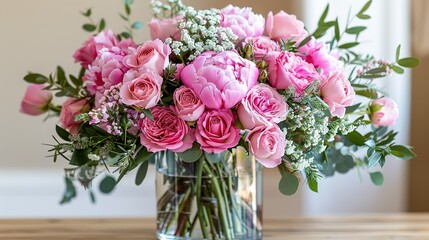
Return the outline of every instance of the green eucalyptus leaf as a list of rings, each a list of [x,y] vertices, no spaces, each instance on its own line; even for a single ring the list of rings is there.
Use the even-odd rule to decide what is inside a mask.
[[[57,81],[59,85],[64,86],[67,84],[67,81],[65,73],[61,66],[57,66],[57,72],[56,70],[57,76]]]
[[[81,13],[82,15],[88,17],[90,17],[92,13],[92,9],[90,8],[88,9],[86,10],[88,11],[82,12]]]
[[[382,156],[380,152],[374,151],[372,155],[369,157],[368,162],[368,168],[370,168],[378,163]]]
[[[148,169],[149,161],[146,161],[142,163],[139,168],[136,175],[135,182],[136,185],[141,185],[141,184],[144,180],[147,174]]]
[[[358,95],[366,97],[371,99],[375,99],[378,98],[378,94],[376,90],[368,89],[364,89],[366,90],[357,90],[354,92]]]
[[[350,43],[345,43],[338,46],[338,48],[343,49],[347,49],[352,48],[360,44],[358,43],[360,42],[348,42]]]
[[[327,4],[318,22],[319,27],[320,26],[324,24],[326,18],[329,11],[329,4]]]
[[[56,132],[59,137],[65,141],[70,141],[70,133],[64,129],[57,125],[56,126]]]
[[[376,185],[378,186],[383,185],[384,181],[384,177],[382,173],[380,172],[372,172],[374,173],[370,173],[370,177],[372,182]]]
[[[105,29],[106,25],[105,20],[102,18],[99,23],[98,28],[98,32],[101,32]]]
[[[402,160],[408,160],[413,158],[416,157],[416,154],[412,152],[412,150],[408,147],[401,145],[395,145],[390,147],[390,154]]]
[[[318,182],[314,179],[309,179],[308,181],[308,185],[311,191],[312,190],[314,192],[318,192]]]
[[[365,26],[358,26],[354,27],[351,27],[345,30],[345,32],[349,34],[353,34],[355,35],[359,34],[363,31],[367,29],[367,27]]]
[[[398,61],[400,56],[401,44],[399,44],[396,50],[395,59],[395,61]]]
[[[380,67],[376,68],[374,68],[369,70],[364,73],[366,74],[373,74],[384,73],[386,72],[386,68]]]
[[[131,26],[132,28],[137,30],[142,28],[143,24],[141,23],[143,22],[138,21],[134,22]]]
[[[395,65],[391,65],[390,67],[394,72],[398,74],[402,74],[404,73],[404,69],[400,67]]]
[[[374,148],[376,144],[374,140],[371,139],[367,141],[366,140],[365,145],[369,147]]]
[[[40,74],[34,73],[28,73],[24,78],[25,81],[29,83],[38,84],[43,84],[48,82],[50,80],[45,76]]]
[[[226,155],[230,152],[228,151],[227,150],[220,153],[212,153],[204,152],[206,159],[207,159],[213,163],[217,163],[221,161],[226,159]]]
[[[366,140],[364,136],[358,132],[357,131],[353,131],[347,135],[348,140],[354,144],[359,146],[363,146],[365,144]]]
[[[365,20],[372,18],[368,15],[366,14],[357,14],[356,16],[360,19]]]
[[[194,142],[193,147],[181,153],[177,153],[177,154],[181,159],[183,161],[189,163],[195,162],[196,161],[202,156],[203,152],[201,149],[201,146],[196,142]]]
[[[340,30],[338,21],[338,17],[335,22],[335,26],[334,24],[335,28],[334,27],[335,38],[338,42],[339,41],[341,36],[340,34]]]
[[[417,66],[420,62],[420,60],[415,58],[409,57],[405,58],[403,58],[398,60],[397,62],[400,66],[410,68]]]
[[[152,113],[151,113],[150,109],[142,109],[142,111],[147,118],[148,118],[152,121],[154,121],[154,118]]]
[[[85,24],[81,27],[86,31],[89,32],[92,32],[96,30],[98,28],[93,24],[87,24],[89,23]]]
[[[352,113],[357,110],[360,106],[361,104],[359,103],[348,107],[346,107],[346,114],[348,114]]]
[[[63,196],[62,201],[61,199],[60,204],[68,203],[69,202],[74,198],[77,196],[76,190],[74,185],[72,181],[67,177],[63,178],[65,179],[66,188],[64,193]]]
[[[126,3],[125,4],[125,12],[128,16],[132,13],[131,12],[130,4]]]
[[[111,193],[114,189],[116,185],[116,179],[111,176],[106,176],[100,183],[99,188],[102,193],[106,194]]]
[[[280,179],[278,187],[280,192],[285,195],[289,195],[288,196],[295,194],[297,190],[299,185],[299,181],[297,177],[293,174],[290,173],[282,175],[281,179]]]

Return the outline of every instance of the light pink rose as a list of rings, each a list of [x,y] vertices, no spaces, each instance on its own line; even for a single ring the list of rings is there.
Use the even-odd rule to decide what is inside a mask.
[[[284,41],[291,40],[298,42],[302,41],[308,34],[304,27],[304,23],[297,19],[295,15],[290,15],[283,11],[281,11],[273,16],[273,12],[269,12],[266,21],[266,25],[265,29],[268,36],[272,39],[278,41],[282,38]]]
[[[399,113],[397,105],[395,101],[387,97],[382,97],[371,102],[370,108],[371,110],[371,122],[376,126],[389,126],[394,125],[398,117]]]
[[[283,96],[282,96],[273,88],[265,84],[258,84],[251,89],[238,107],[237,112],[239,118],[244,128],[248,129],[252,129],[257,126],[272,125],[270,124],[278,123],[286,119],[288,111],[288,106]]]
[[[220,53],[210,52],[206,52],[200,55],[190,64],[185,67],[181,73],[181,80],[187,87],[191,88],[207,107],[211,109],[231,108],[243,99],[250,88],[256,84],[259,74],[259,70],[254,63],[241,57],[234,51],[225,51]]]
[[[344,70],[334,73],[330,76],[328,78],[325,83],[321,85],[320,92],[323,100],[328,104],[331,114],[338,117],[343,117],[345,113],[345,107],[352,105],[355,97],[355,92],[348,79]]]
[[[73,56],[75,62],[79,62],[82,66],[86,68],[97,58],[98,52],[103,48],[110,48],[117,45],[117,40],[115,34],[109,28],[95,36],[91,36],[83,45],[83,46],[76,51]]]
[[[176,71],[174,75],[174,79],[179,80],[180,80],[181,72],[184,69],[185,65],[183,64],[176,64]]]
[[[239,39],[243,39],[247,37],[257,37],[263,35],[265,22],[263,15],[253,13],[251,8],[247,7],[243,8],[236,7],[236,6],[229,5],[219,11],[223,17],[220,26],[226,28],[230,28],[234,34],[238,36]]]
[[[122,62],[125,54],[122,50],[117,47],[112,47],[112,49],[103,48],[100,52],[100,54],[94,62],[88,68],[83,78],[86,88],[90,94],[95,95],[98,100],[104,93],[104,91],[108,90],[113,86],[123,82],[123,74],[129,70]]]
[[[251,37],[245,38],[244,42],[242,43],[243,47],[247,44],[251,44],[253,47],[253,52],[255,59],[259,60],[263,59],[266,55],[267,53],[276,51],[280,51],[280,47],[279,46],[276,42],[265,36],[261,36],[259,37]]]
[[[48,90],[43,89],[48,85],[42,84],[30,84],[27,89],[21,103],[20,111],[26,114],[35,116],[40,115],[46,112],[50,103],[52,99],[52,93]]]
[[[155,152],[167,150],[167,149],[173,152],[183,152],[191,148],[195,139],[191,130],[185,121],[176,115],[172,107],[157,106],[150,109],[154,119],[153,121],[146,117],[139,121],[140,137],[141,144],[146,147],[151,152]]]
[[[302,95],[303,91],[313,82],[318,79],[320,79],[320,77],[313,65],[306,62],[299,57],[294,55],[293,53],[282,51],[284,52],[271,52],[267,54],[265,60],[268,65],[267,72],[268,70],[268,80],[271,86],[277,89],[288,89],[292,87],[294,88],[298,96]]]
[[[198,120],[195,134],[197,142],[199,143],[204,151],[211,153],[219,153],[224,151],[237,145],[241,136],[240,135],[240,130],[234,126],[234,118],[231,110],[227,109],[218,109],[216,110],[209,110],[204,113]]]
[[[179,28],[178,27],[179,22],[182,20],[182,16],[177,16],[179,17],[172,18],[156,19],[152,19],[148,25],[149,25],[151,37],[152,40],[158,39],[162,41],[163,41],[167,38],[171,37],[174,40],[180,40],[181,36],[181,33]]]
[[[148,109],[154,107],[158,102],[160,98],[161,94],[161,87],[163,79],[159,74],[150,70],[145,69],[141,69],[140,71],[131,70],[127,72],[124,76],[124,81],[121,87],[120,92],[120,98],[123,104],[130,106],[140,109]]]
[[[339,56],[338,56],[333,52],[329,52],[325,43],[323,42],[319,42],[313,38],[311,40],[299,49],[299,56],[309,63],[313,64],[315,68],[319,70],[320,75],[327,79],[332,72],[336,72],[341,69],[343,64],[338,60]]]
[[[132,68],[145,68],[150,69],[156,72],[161,75],[163,74],[163,70],[168,66],[169,62],[169,55],[171,54],[171,50],[169,44],[164,44],[161,40],[157,39],[152,41],[149,41],[140,46],[136,49],[129,55],[124,58],[124,64]]]
[[[174,91],[173,97],[175,109],[178,116],[182,119],[186,121],[196,121],[204,113],[205,107],[199,98],[195,95],[194,91],[189,88],[185,86],[181,86]]]
[[[284,154],[286,145],[285,139],[285,135],[277,125],[275,124],[268,126],[260,126],[255,128],[248,133],[245,140],[249,143],[249,150],[262,165],[268,168],[273,168],[277,166],[281,163],[281,159]]]
[[[78,122],[74,121],[74,117],[78,115],[79,114],[88,112],[90,110],[90,106],[88,104],[86,99],[81,99],[79,100],[75,98],[68,98],[64,103],[62,107],[62,109],[60,113],[59,120],[62,127],[68,130],[70,134],[74,136],[78,134],[78,129],[80,122],[81,121]]]

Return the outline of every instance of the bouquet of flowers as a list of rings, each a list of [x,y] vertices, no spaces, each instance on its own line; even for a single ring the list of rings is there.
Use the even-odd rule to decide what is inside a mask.
[[[277,168],[282,176],[279,185],[280,192],[289,195],[295,193],[300,182],[307,184],[311,190],[318,192],[317,182],[325,175],[333,175],[335,171],[343,173],[355,167],[368,171],[373,182],[378,185],[383,183],[383,174],[366,170],[376,165],[383,166],[388,155],[402,159],[411,159],[414,155],[408,146],[395,144],[396,132],[387,129],[399,117],[396,103],[376,86],[375,80],[389,75],[392,71],[399,74],[404,72],[404,67],[413,67],[419,63],[417,59],[400,56],[400,45],[396,51],[396,60],[391,62],[355,52],[353,48],[359,45],[358,37],[366,26],[354,26],[350,20],[342,30],[337,20],[326,20],[329,6],[325,9],[314,32],[310,34],[296,17],[282,11],[276,14],[270,12],[266,18],[253,12],[251,8],[241,8],[229,5],[222,9],[196,10],[183,4],[180,0],[151,1],[154,19],[148,24],[152,40],[139,44],[134,42],[132,32],[143,25],[139,22],[131,22],[131,0],[125,0],[125,13],[120,16],[130,24],[128,30],[118,34],[106,28],[104,19],[83,25],[84,30],[94,33],[73,55],[75,61],[83,66],[79,74],[67,76],[61,67],[48,76],[31,72],[23,78],[30,83],[21,105],[21,111],[31,115],[49,114],[60,117],[54,144],[51,150],[55,162],[59,156],[65,158],[72,167],[66,170],[66,189],[62,202],[68,202],[76,196],[74,182],[78,182],[91,191],[91,181],[104,170],[115,169],[119,175],[116,179],[109,175],[100,182],[101,192],[110,192],[123,176],[137,168],[136,183],[140,184],[145,178],[149,162],[170,156],[163,170],[170,172],[180,168],[181,174],[191,172],[195,177],[178,179],[166,174],[159,181],[170,184],[158,199],[158,231],[188,238],[197,224],[204,237],[235,239],[247,230],[240,229],[250,210],[233,194],[241,171],[236,169],[250,159],[268,168]],[[355,16],[364,20],[370,18],[366,12],[371,3],[369,0]],[[55,96],[68,98],[60,105],[55,105],[51,91]],[[346,35],[354,37],[354,41],[348,43],[343,40]],[[169,207],[183,211],[175,214],[168,213]],[[91,19],[91,9],[82,14]]]

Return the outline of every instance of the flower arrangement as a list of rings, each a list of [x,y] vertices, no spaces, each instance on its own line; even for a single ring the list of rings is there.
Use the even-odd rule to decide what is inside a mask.
[[[259,163],[268,168],[278,168],[282,177],[279,184],[279,191],[287,195],[295,193],[300,182],[306,182],[311,190],[318,192],[317,182],[325,175],[330,176],[337,172],[343,173],[355,167],[368,171],[372,181],[378,185],[383,183],[383,175],[377,171],[371,172],[370,168],[376,165],[384,166],[387,155],[409,160],[414,154],[409,147],[395,144],[396,132],[387,129],[399,117],[396,103],[376,86],[376,80],[394,72],[400,74],[404,72],[404,68],[418,65],[418,59],[400,56],[400,45],[396,51],[396,62],[390,62],[353,51],[365,26],[353,26],[350,20],[342,30],[337,20],[326,20],[329,6],[323,12],[315,32],[309,33],[295,16],[282,11],[275,14],[270,12],[266,18],[253,12],[251,8],[241,8],[230,5],[222,9],[198,10],[182,4],[180,0],[169,0],[165,3],[155,0],[151,3],[155,18],[148,24],[152,40],[139,44],[134,42],[132,32],[143,25],[138,21],[131,24],[127,31],[117,34],[106,28],[103,18],[97,24],[89,23],[82,27],[93,34],[73,55],[74,60],[83,67],[79,74],[67,76],[61,67],[57,67],[56,73],[48,76],[31,72],[23,78],[30,83],[21,105],[21,111],[32,116],[48,112],[60,117],[56,131],[61,140],[54,137],[55,143],[51,150],[55,162],[60,155],[74,167],[66,169],[66,189],[62,202],[68,202],[76,196],[73,183],[77,181],[91,191],[91,181],[104,169],[115,168],[119,175],[116,179],[109,175],[100,182],[101,192],[110,192],[123,176],[137,168],[136,184],[141,183],[145,177],[149,162],[161,153],[174,153],[187,162],[201,166],[198,171],[221,175],[227,173],[215,165],[222,163],[226,155],[245,153],[252,154]],[[227,232],[228,220],[225,213],[218,218],[226,217],[217,228],[228,240],[234,236]],[[125,0],[123,19],[131,23],[131,0]],[[372,1],[368,1],[356,15],[360,20],[371,18],[365,13]],[[56,97],[67,97],[62,105],[54,105],[52,91]],[[345,34],[355,38],[353,42],[343,42]],[[82,14],[91,19],[91,9]],[[206,180],[197,180],[200,185]]]

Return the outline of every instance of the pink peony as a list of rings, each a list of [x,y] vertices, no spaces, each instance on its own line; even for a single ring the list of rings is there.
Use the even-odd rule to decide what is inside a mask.
[[[80,122],[78,122],[74,121],[74,117],[78,115],[79,114],[87,112],[90,110],[90,106],[88,104],[86,99],[82,99],[70,98],[63,103],[62,109],[60,113],[59,120],[62,127],[68,130],[69,130],[70,134],[76,136],[78,133],[78,129]]]
[[[333,75],[329,76],[325,83],[321,85],[320,92],[323,99],[328,105],[330,110],[331,114],[335,116],[342,117],[344,116],[346,107],[352,105],[355,97],[355,93],[348,79],[344,70],[331,74]]]
[[[117,45],[117,40],[115,34],[109,29],[102,32],[95,36],[91,36],[83,45],[83,46],[76,51],[73,56],[75,62],[79,62],[82,66],[86,68],[93,63],[93,61],[97,58],[98,52],[103,48],[110,48]]]
[[[223,17],[222,22],[221,20],[220,26],[226,28],[230,28],[234,34],[238,36],[239,39],[243,39],[247,37],[257,37],[263,35],[265,22],[264,17],[261,15],[253,13],[251,8],[248,7],[244,8],[240,8],[232,5],[228,5],[220,11]]]
[[[129,70],[124,76],[124,81],[121,87],[120,92],[120,98],[123,104],[130,106],[140,109],[148,109],[154,107],[158,102],[160,98],[161,94],[161,87],[163,79],[158,73],[145,69],[139,71]]]
[[[268,126],[260,126],[255,128],[246,135],[246,140],[249,144],[249,150],[262,165],[268,168],[273,168],[277,166],[281,163],[281,159],[284,154],[285,148],[286,147],[285,136],[279,127],[275,124]]]
[[[161,75],[163,74],[163,70],[168,66],[169,62],[169,56],[171,52],[170,45],[164,44],[161,40],[157,39],[152,41],[149,41],[140,46],[136,49],[129,55],[124,58],[124,62],[128,67],[135,68],[145,68],[150,69],[156,72]]]
[[[98,100],[102,94],[112,86],[122,83],[124,73],[130,69],[122,63],[124,58],[125,54],[122,50],[117,47],[113,47],[112,49],[103,48],[100,52],[100,54],[97,58],[92,65],[89,66],[83,78],[86,88],[90,94],[95,95]]]
[[[191,88],[207,107],[211,109],[231,108],[243,99],[250,88],[252,88],[257,82],[259,71],[254,63],[241,57],[234,51],[225,51],[220,53],[210,52],[206,52],[200,55],[190,64],[185,67],[181,73],[181,80],[187,87]]]
[[[389,126],[394,125],[398,117],[399,113],[397,106],[397,104],[391,99],[387,97],[382,97],[371,102],[370,108],[371,110],[371,122],[376,126]]]
[[[288,89],[292,87],[294,88],[298,96],[302,95],[303,91],[314,81],[320,78],[320,77],[313,65],[306,62],[299,57],[294,55],[293,53],[282,51],[284,52],[272,52],[268,53],[265,60],[268,64],[268,80],[271,86],[277,89]]]
[[[273,12],[269,12],[266,21],[266,25],[265,29],[268,36],[272,39],[278,41],[281,39],[285,41],[292,40],[298,42],[302,41],[308,34],[304,27],[304,23],[298,20],[295,15],[290,15],[283,11],[281,11],[273,16]]]
[[[282,96],[273,88],[265,84],[258,84],[249,91],[246,96],[242,101],[237,110],[238,116],[244,128],[248,129],[252,129],[257,126],[270,125],[274,123],[278,123],[286,119],[288,111],[288,106],[283,96]]]
[[[191,148],[195,139],[191,130],[184,120],[180,119],[175,113],[172,107],[157,106],[151,109],[154,119],[153,121],[148,118],[144,118],[139,121],[140,137],[141,144],[146,147],[149,151],[154,152],[163,151],[168,149],[174,152],[183,152]]]
[[[251,44],[253,47],[253,52],[255,59],[260,60],[261,60],[265,57],[267,53],[276,51],[280,51],[280,47],[279,46],[276,42],[265,36],[262,36],[258,37],[246,37],[243,43],[243,47],[247,44]]]
[[[320,75],[327,79],[332,72],[336,72],[341,69],[343,64],[338,60],[338,56],[336,56],[333,52],[329,52],[326,45],[322,42],[319,42],[313,38],[307,43],[299,49],[299,56],[309,63],[313,64],[315,68],[319,70]]]
[[[211,153],[217,153],[222,152],[237,145],[241,136],[240,135],[240,130],[234,126],[234,118],[231,110],[227,109],[219,109],[217,110],[209,110],[204,113],[198,120],[195,134],[197,142],[199,143],[204,151]]]
[[[175,109],[179,117],[186,121],[196,121],[204,113],[205,107],[199,98],[195,95],[194,91],[185,86],[181,86],[175,90],[173,97]]]
[[[181,33],[179,28],[178,27],[179,22],[182,20],[182,17],[175,17],[175,18],[153,19],[152,19],[148,25],[149,25],[151,37],[152,40],[158,39],[162,41],[166,40],[165,39],[170,37],[175,40],[180,40],[181,36]]]
[[[49,90],[45,90],[43,89],[47,86],[46,85],[36,84],[30,84],[27,88],[27,89],[23,98],[21,102],[21,106],[20,110],[21,112],[26,114],[35,116],[40,115],[44,113],[48,110],[48,107],[52,99],[52,94]]]

